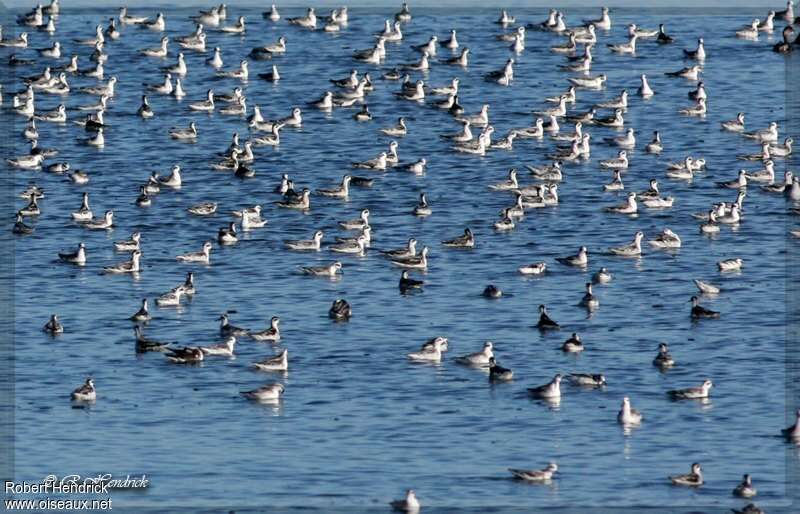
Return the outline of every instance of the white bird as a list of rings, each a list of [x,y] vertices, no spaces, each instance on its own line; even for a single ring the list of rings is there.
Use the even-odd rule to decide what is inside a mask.
[[[493,343],[487,341],[480,351],[462,356],[456,359],[457,363],[473,366],[479,366],[484,367],[489,365],[489,360],[494,357],[493,348]]]
[[[617,418],[618,422],[624,425],[637,425],[641,423],[643,418],[642,414],[639,411],[632,408],[628,397],[627,396],[623,398],[621,410],[619,412]]]
[[[253,390],[240,392],[240,394],[246,398],[253,400],[267,402],[274,402],[280,400],[285,390],[284,385],[275,383],[277,384],[272,384]]]
[[[288,349],[283,349],[277,356],[271,357],[255,363],[253,365],[258,369],[264,371],[288,371]]]
[[[644,232],[638,231],[635,235],[633,241],[627,245],[616,247],[609,248],[609,250],[612,254],[622,256],[638,256],[642,254],[641,247],[641,242],[644,236]]]

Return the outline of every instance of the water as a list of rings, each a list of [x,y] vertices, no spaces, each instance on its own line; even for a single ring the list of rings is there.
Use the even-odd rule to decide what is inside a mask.
[[[712,238],[700,234],[690,214],[736,195],[713,185],[755,165],[735,160],[735,154],[756,152],[758,147],[717,127],[743,109],[753,130],[778,119],[786,131],[784,58],[769,51],[779,34],[754,43],[734,39],[733,30],[763,12],[615,11],[613,31],[602,36],[592,73],[608,73],[608,90],[578,92],[578,111],[638,86],[638,74],[647,73],[657,97],[646,102],[633,95],[626,119],[644,143],[657,128],[667,149],[659,158],[636,150],[625,178],[626,190],[643,191],[652,176],[675,199],[675,208],[626,217],[600,211],[625,197],[600,191],[611,176],[596,165],[618,151],[600,141],[616,132],[592,126],[592,161],[567,169],[559,207],[529,212],[512,233],[496,234],[491,225],[514,198],[486,190],[515,166],[543,163],[553,141],[517,140],[513,151],[491,151],[485,158],[456,154],[437,136],[459,128],[444,112],[392,97],[399,84],[380,80],[380,70],[351,61],[353,50],[368,48],[392,9],[352,9],[350,27],[339,34],[310,33],[260,19],[259,11],[230,8],[230,17],[245,13],[249,25],[246,37],[209,33],[209,47],[220,46],[228,69],[251,49],[287,35],[289,52],[274,59],[284,79],[272,85],[254,77],[271,63],[253,62],[245,93],[271,119],[316,98],[353,67],[372,73],[377,89],[367,99],[375,120],[357,124],[348,108],[326,114],[304,109],[303,129],[284,129],[280,148],[257,148],[256,178],[243,182],[208,167],[236,131],[247,136],[242,118],[188,113],[187,104],[203,98],[207,87],[228,92],[240,82],[215,78],[199,54],[187,52],[186,100],[149,96],[157,117],[144,121],[135,116],[144,83],[160,81],[159,66],[173,64],[177,44],[166,61],[138,58],[136,50],[156,46],[161,35],[127,26],[121,39],[108,45],[107,75],[121,79],[107,117],[106,149],[80,146],[81,128],[40,123],[40,146],[60,148],[59,157],[92,176],[86,187],[47,173],[3,169],[5,240],[14,244],[16,478],[31,480],[50,474],[146,473],[153,482],[145,494],[115,493],[115,506],[256,506],[378,509],[413,486],[425,506],[459,510],[530,506],[599,505],[704,506],[708,511],[743,505],[730,494],[744,472],[753,474],[760,504],[782,504],[797,461],[796,452],[777,437],[796,398],[786,396],[786,266],[797,246],[785,236],[795,225],[781,196],[748,189],[745,222]],[[483,73],[503,66],[508,44],[494,41],[496,9],[452,13],[416,8],[403,45],[390,44],[387,68],[419,58],[409,47],[453,27],[473,55],[469,70],[435,64],[425,80],[436,85],[461,77],[461,103],[473,114],[486,101],[498,135],[530,123],[543,98],[565,90],[567,73],[555,70],[562,58],[546,50],[561,39],[530,32],[525,53],[517,57],[514,86],[505,88],[482,81]],[[375,249],[396,248],[412,235],[432,248],[424,293],[403,297],[397,290],[398,270],[372,250],[365,258],[343,257],[344,275],[340,282],[299,276],[297,266],[328,264],[336,255],[288,252],[281,240],[307,237],[318,228],[337,235],[336,221],[355,217],[362,208],[371,209]],[[180,308],[156,308],[147,335],[188,345],[217,343],[219,313],[234,309],[233,324],[259,329],[279,315],[283,335],[279,346],[242,340],[235,360],[212,358],[197,368],[171,365],[159,354],[135,355],[130,321],[142,298],[153,298],[181,282],[192,269],[200,294]],[[286,172],[302,187],[330,187],[349,171],[349,162],[371,158],[389,145],[378,129],[392,124],[405,115],[411,130],[400,142],[401,161],[429,160],[424,177],[395,171],[377,176],[373,189],[353,189],[349,202],[315,197],[307,215],[274,207],[273,188]],[[178,265],[174,255],[197,249],[229,221],[229,210],[262,203],[268,226],[243,235],[238,245],[213,249],[211,266]],[[697,36],[704,36],[709,55],[703,76],[710,95],[710,114],[702,120],[677,116],[694,84],[662,75],[682,67],[681,48],[693,48]],[[527,398],[524,389],[545,383],[557,372],[605,372],[609,384],[603,391],[583,391],[567,386],[558,409]],[[611,56],[603,43],[624,41],[627,22],[649,28],[663,22],[679,42],[666,48],[644,41],[635,58]],[[114,9],[62,14],[57,38],[87,66],[90,49],[70,43],[115,13]],[[25,205],[16,195],[32,180],[47,191],[34,235],[9,239],[13,211]],[[684,239],[680,251],[646,250],[639,260],[604,254],[642,230],[649,238],[667,226]],[[494,342],[498,361],[516,372],[514,382],[491,386],[485,372],[456,365],[452,357],[478,350],[487,339]],[[110,243],[142,230],[144,272],[138,277],[100,275],[102,267],[126,259]],[[134,206],[137,190],[152,170],[165,174],[175,162],[185,170],[182,190],[159,194],[147,210]],[[722,312],[721,320],[693,323],[688,316],[693,277],[711,280],[725,291],[702,304]],[[83,191],[90,191],[95,214],[114,208],[116,230],[90,232],[69,221]],[[410,364],[403,356],[437,334],[449,337],[451,351],[440,366]],[[553,459],[562,471],[550,486],[532,487],[509,480],[506,467],[541,467]],[[706,157],[709,169],[689,184],[664,178],[665,164],[689,154]],[[615,274],[611,285],[595,288],[602,306],[591,318],[577,305],[589,276],[603,265]],[[276,380],[287,386],[280,406],[257,406],[237,394]],[[698,384],[707,377],[715,382],[710,402],[669,402],[664,391]],[[687,472],[691,461],[701,461],[709,483],[698,490],[670,487],[666,475]],[[644,424],[627,436],[614,419],[624,394],[645,414]],[[286,376],[254,372],[250,364],[288,347],[291,371]],[[91,374],[100,398],[91,408],[73,409],[67,394]],[[0,115],[15,154],[25,153],[21,118],[4,109]],[[88,247],[89,264],[81,269],[56,262],[56,253],[82,242]],[[660,341],[668,342],[679,365],[665,374],[650,366]],[[590,267],[584,272],[555,264],[582,244],[590,248]],[[444,249],[438,241],[459,235],[466,226],[474,231],[478,245],[470,251]],[[195,119],[201,132],[196,145],[172,141],[166,132]],[[355,313],[350,323],[334,323],[326,317],[331,301],[344,296]],[[169,36],[191,33],[190,11],[167,11]],[[544,335],[533,328],[542,302],[565,329]],[[60,314],[67,332],[52,340],[39,329],[52,311]],[[588,349],[576,358],[558,349],[573,330],[581,335]],[[190,217],[184,208],[209,199],[221,204],[212,218]],[[516,273],[520,264],[547,261],[548,275],[531,281]],[[426,191],[435,214],[420,220],[410,214],[420,191]],[[19,77],[35,70],[2,68],[5,92],[19,89]],[[745,260],[742,273],[719,274],[715,262],[736,256]],[[500,301],[486,300],[479,294],[491,282],[507,292]],[[522,22],[541,22],[546,9],[515,10]],[[74,92],[64,99],[70,108],[97,100]],[[50,110],[62,99],[38,94],[37,109]],[[49,46],[50,36],[34,32],[31,47]],[[598,13],[568,10],[568,23]],[[74,90],[93,80],[69,78]],[[791,161],[777,160],[780,176]]]

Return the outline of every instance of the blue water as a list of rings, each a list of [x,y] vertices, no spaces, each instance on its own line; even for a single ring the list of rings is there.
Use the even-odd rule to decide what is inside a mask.
[[[509,44],[495,41],[497,9],[450,12],[416,9],[402,44],[389,44],[387,64],[380,68],[353,63],[352,51],[367,48],[393,8],[351,10],[350,26],[338,35],[310,32],[262,20],[259,11],[229,8],[229,18],[247,15],[246,37],[209,32],[209,47],[220,46],[228,70],[253,48],[287,35],[289,52],[274,59],[284,79],[275,85],[255,78],[270,62],[252,62],[249,83],[215,78],[199,54],[187,51],[186,99],[149,96],[157,117],[145,121],[136,116],[143,84],[160,81],[159,66],[174,64],[176,44],[165,61],[138,57],[137,49],[157,46],[160,34],[125,26],[122,39],[107,44],[107,76],[119,76],[118,91],[107,114],[106,147],[100,150],[80,145],[81,127],[40,123],[40,143],[92,177],[88,186],[76,186],[61,176],[2,167],[4,242],[14,244],[15,477],[32,481],[48,474],[148,474],[152,486],[144,493],[114,493],[115,506],[208,506],[382,507],[412,486],[426,508],[549,507],[572,505],[742,507],[730,493],[745,472],[753,475],[760,505],[782,505],[799,456],[777,436],[797,398],[786,398],[786,270],[798,243],[786,237],[796,226],[782,197],[748,189],[745,222],[714,237],[702,236],[690,214],[736,196],[714,185],[756,165],[735,160],[735,154],[757,152],[759,146],[719,129],[719,123],[744,110],[752,130],[777,119],[786,133],[785,58],[769,51],[779,34],[756,43],[736,40],[732,33],[764,10],[728,14],[614,11],[614,27],[596,49],[593,73],[608,73],[608,88],[598,92],[579,90],[576,112],[638,86],[638,74],[647,73],[656,96],[647,102],[632,94],[625,124],[636,128],[640,142],[625,176],[626,192],[646,190],[649,178],[658,178],[663,192],[676,198],[674,208],[627,217],[601,212],[625,197],[601,191],[610,178],[596,163],[618,152],[601,141],[616,132],[592,126],[592,160],[566,169],[559,207],[529,211],[516,230],[502,235],[491,228],[499,210],[514,203],[511,194],[490,192],[487,185],[504,179],[510,167],[544,163],[555,142],[517,139],[513,151],[493,150],[484,157],[456,154],[437,136],[459,129],[447,113],[393,97],[399,84],[380,80],[381,70],[418,59],[409,46],[456,27],[460,43],[473,51],[469,70],[435,64],[423,80],[437,86],[461,77],[461,103],[473,114],[486,101],[497,134],[532,123],[531,111],[566,88],[567,73],[555,70],[564,58],[547,50],[562,39],[546,33],[529,33],[525,52],[517,58],[514,84],[506,89],[483,81],[483,73],[503,67]],[[241,340],[236,359],[210,358],[200,367],[170,365],[161,354],[135,355],[130,317],[144,297],[152,299],[181,282],[188,270],[195,271],[198,295],[180,308],[154,308],[146,335],[186,345],[218,343],[217,316],[229,309],[235,325],[262,329],[275,314],[283,320],[280,345]],[[203,99],[207,88],[226,92],[239,85],[268,118],[286,116],[294,105],[304,107],[302,129],[284,129],[280,148],[257,148],[256,177],[245,182],[209,168],[235,132],[248,135],[244,118],[189,113],[187,103]],[[353,188],[349,201],[313,197],[308,214],[276,208],[273,190],[283,172],[311,190],[336,184],[354,160],[373,158],[391,141],[377,132],[407,116],[410,134],[399,140],[401,161],[429,160],[424,177],[396,171],[378,175],[372,189]],[[315,254],[288,252],[281,240],[307,237],[320,228],[332,242],[338,220],[354,218],[363,207],[372,211],[373,249],[363,258],[345,257],[342,281],[298,275],[297,266],[327,264],[338,257],[326,250]],[[353,67],[372,73],[376,90],[366,99],[375,120],[358,124],[350,108],[326,114],[304,108]],[[230,220],[228,211],[263,204],[267,227],[244,234],[236,246],[213,249],[211,266],[178,265],[174,255],[197,249]],[[424,293],[402,297],[396,287],[400,272],[374,250],[399,247],[412,235],[432,249]],[[694,83],[662,75],[683,67],[681,48],[692,48],[703,35],[709,56],[703,76],[711,99],[705,120],[678,116]],[[546,383],[557,372],[605,372],[609,386],[589,392],[566,385],[558,408],[527,399],[525,388]],[[56,38],[87,67],[91,48],[73,45],[116,12],[113,8],[69,14],[65,5]],[[624,41],[630,21],[649,28],[663,22],[679,42],[669,47],[643,42],[635,58],[609,55],[603,43]],[[6,108],[22,77],[40,71],[3,66],[4,106],[0,113],[10,155],[26,153],[22,119]],[[646,250],[639,260],[609,256],[605,249],[628,242],[639,229],[649,238],[667,226],[684,239],[680,251]],[[47,190],[34,235],[9,239],[13,212],[25,205],[16,195],[32,181]],[[485,372],[456,365],[453,357],[478,350],[486,340],[493,340],[498,361],[515,371],[514,382],[492,385]],[[101,275],[102,267],[126,260],[110,243],[143,232],[143,271],[139,277]],[[138,188],[153,170],[165,175],[176,162],[184,169],[184,186],[156,196],[150,209],[134,206]],[[722,313],[722,319],[693,323],[688,316],[693,277],[719,284],[724,293],[702,303]],[[109,232],[85,230],[69,219],[87,190],[96,214],[114,208],[116,228]],[[437,334],[449,337],[451,350],[440,366],[414,365],[404,355]],[[549,486],[528,486],[510,480],[506,467],[542,467],[556,460],[561,472]],[[706,158],[709,168],[690,183],[665,179],[665,164],[690,154]],[[612,284],[595,288],[601,305],[591,318],[578,305],[586,280],[603,265],[615,275]],[[286,393],[278,407],[252,404],[237,394],[273,381],[285,383]],[[670,402],[666,390],[697,385],[706,377],[715,381],[710,402]],[[691,461],[702,462],[708,484],[697,490],[671,487],[665,476],[687,472]],[[624,394],[645,414],[644,425],[626,435],[614,419]],[[67,394],[90,374],[98,385],[98,401],[89,408],[73,408]],[[283,349],[289,348],[290,372],[285,375],[254,372],[251,364]],[[84,241],[90,260],[84,269],[58,263],[55,255]],[[571,254],[582,244],[592,252],[586,272],[561,266],[554,258]],[[668,342],[678,366],[662,374],[650,364],[660,341]],[[196,120],[201,135],[195,145],[168,139],[168,129]],[[472,251],[445,249],[438,241],[458,235],[470,226],[478,242]],[[190,11],[167,11],[169,36],[191,33]],[[332,300],[343,297],[353,305],[350,323],[333,323],[326,314]],[[533,328],[542,302],[565,329],[544,335]],[[578,357],[563,354],[558,347],[572,331],[580,334],[588,349]],[[219,201],[219,212],[211,218],[191,217],[184,209],[201,201]],[[548,275],[529,280],[516,273],[520,264],[547,261]],[[420,192],[426,192],[435,214],[422,220],[410,214]],[[642,152],[653,130],[661,130],[666,151],[658,157]],[[737,256],[745,260],[742,273],[719,274],[715,262]],[[55,311],[67,330],[53,339],[39,329]],[[513,12],[524,23],[544,20],[545,8]],[[480,293],[491,282],[507,292],[500,301],[485,300]],[[36,109],[51,110],[63,99],[39,93]],[[64,99],[69,108],[97,100],[75,91]],[[32,32],[31,48],[50,46],[51,36]],[[570,11],[568,24],[597,14],[595,10]],[[776,175],[796,168],[796,161],[777,160]],[[70,76],[73,91],[95,81]],[[13,50],[0,49],[2,63]]]

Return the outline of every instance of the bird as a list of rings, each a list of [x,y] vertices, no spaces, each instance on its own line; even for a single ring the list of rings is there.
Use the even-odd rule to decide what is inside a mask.
[[[81,386],[72,391],[70,396],[71,400],[75,401],[86,402],[92,402],[96,400],[96,391],[93,379],[90,377],[86,379],[85,383]]]
[[[345,321],[349,320],[352,315],[352,310],[350,304],[346,300],[342,299],[338,299],[333,302],[328,314],[330,318],[336,321]]]
[[[599,299],[593,294],[592,287],[592,282],[587,282],[585,285],[586,291],[579,303],[579,305],[591,310],[597,309],[599,306]]]
[[[169,348],[169,343],[157,341],[144,336],[141,326],[135,324],[134,328],[134,332],[136,340],[135,348],[137,353],[158,352],[166,352]]]
[[[234,347],[236,343],[236,336],[228,336],[225,341],[221,344],[204,347],[200,347],[200,349],[206,356],[211,355],[225,356],[229,357],[233,357],[234,353]]]
[[[585,246],[581,246],[578,251],[578,253],[572,256],[564,257],[560,257],[556,259],[559,263],[567,265],[581,267],[585,267],[588,263],[588,251]]]
[[[560,374],[556,374],[552,380],[552,381],[544,385],[527,389],[529,395],[533,397],[549,400],[559,400],[561,395],[560,388],[560,384],[562,377]]]
[[[618,423],[625,425],[638,425],[642,422],[643,416],[639,411],[632,408],[630,403],[630,399],[627,396],[623,398],[622,405],[617,417]]]
[[[726,259],[718,262],[717,264],[719,270],[724,272],[731,271],[740,271],[743,265],[743,260],[740,258],[735,258],[733,259]]]
[[[456,360],[458,363],[470,366],[478,366],[483,367],[488,366],[490,362],[489,359],[494,356],[493,349],[493,342],[487,341],[481,350],[477,352],[458,357]]]
[[[413,489],[408,489],[404,498],[400,500],[395,500],[389,503],[393,510],[403,512],[412,513],[416,513],[420,511],[421,505]]]
[[[257,331],[248,331],[247,335],[251,338],[258,341],[265,341],[276,342],[280,340],[281,338],[279,326],[280,322],[280,318],[276,316],[273,316],[270,321],[270,327],[263,330]]]
[[[281,384],[277,383],[273,383],[253,390],[240,392],[240,395],[248,399],[263,402],[274,402],[281,399],[286,388]]]
[[[621,256],[630,257],[640,256],[642,252],[641,249],[641,242],[644,236],[643,232],[637,231],[632,242],[626,245],[618,247],[612,247],[608,249],[612,254]]]
[[[699,463],[693,463],[691,466],[691,471],[687,474],[671,476],[668,477],[673,485],[677,485],[693,487],[698,487],[703,485],[703,476],[701,467]]]
[[[656,356],[653,361],[653,365],[662,369],[667,369],[672,367],[676,364],[670,353],[668,345],[665,343],[660,343],[658,348],[658,352]]]
[[[507,381],[513,379],[513,371],[507,368],[497,365],[496,360],[493,355],[489,360],[489,376],[491,381]]]
[[[700,386],[683,389],[673,390],[668,391],[668,396],[674,400],[687,399],[703,399],[708,398],[709,392],[713,385],[711,380],[705,380]]]
[[[178,364],[193,364],[203,362],[205,354],[200,348],[194,347],[182,347],[180,348],[170,348],[166,350],[166,357],[170,362]]]
[[[785,429],[781,430],[782,435],[791,441],[796,441],[800,442],[800,408],[796,412],[796,416],[795,423]]]
[[[300,269],[304,274],[316,276],[324,276],[333,278],[337,276],[341,273],[342,267],[342,262],[337,261],[325,266],[319,266],[301,267]]]
[[[424,281],[414,279],[410,278],[408,270],[402,270],[399,282],[399,288],[401,292],[405,293],[413,289],[420,289],[425,285]]]
[[[549,317],[546,306],[543,304],[539,306],[540,317],[536,326],[541,330],[556,330],[560,329],[560,325]]]
[[[528,470],[509,468],[509,471],[513,476],[516,479],[532,482],[546,482],[551,480],[554,474],[558,471],[557,463],[551,462],[542,470]]]
[[[278,355],[253,363],[254,367],[262,371],[280,371],[284,372],[288,370],[288,349],[283,349]]]
[[[324,232],[318,229],[313,235],[311,239],[303,240],[284,240],[284,245],[291,250],[302,251],[319,251],[321,247],[321,242],[324,236]]]
[[[563,343],[561,348],[563,352],[568,353],[578,353],[584,351],[585,348],[578,334],[577,333],[573,333],[570,338]]]
[[[601,267],[592,277],[592,284],[606,284],[612,281],[613,275],[609,272],[607,268]]]
[[[606,377],[602,374],[591,374],[573,373],[568,376],[569,381],[578,386],[598,387],[602,387],[606,385]]]
[[[69,263],[75,264],[81,266],[86,265],[86,250],[85,245],[82,241],[75,252],[59,252],[58,255],[60,260]]]
[[[64,333],[64,328],[57,315],[52,313],[47,323],[43,327],[43,331],[51,335],[56,335]]]
[[[147,298],[143,298],[140,309],[129,318],[131,321],[138,322],[146,322],[152,319],[152,317],[148,309],[148,302]]]
[[[745,498],[751,498],[757,495],[757,490],[752,484],[752,477],[748,474],[744,474],[742,482],[734,488],[733,495],[738,497]]]
[[[705,318],[712,319],[716,319],[720,318],[720,313],[706,308],[699,305],[699,300],[697,296],[692,296],[690,300],[692,304],[691,313],[691,319],[701,319]]]
[[[764,514],[764,511],[754,504],[750,503],[746,505],[740,510],[738,509],[730,509],[735,514]]]
[[[131,260],[123,262],[113,266],[103,267],[103,272],[110,274],[115,274],[138,273],[140,270],[140,259],[142,254],[140,250],[135,250],[131,255]]]
[[[407,358],[412,361],[423,362],[441,362],[442,354],[448,347],[448,342],[446,338],[442,337],[437,337],[425,342],[422,346],[419,351],[408,353]]]

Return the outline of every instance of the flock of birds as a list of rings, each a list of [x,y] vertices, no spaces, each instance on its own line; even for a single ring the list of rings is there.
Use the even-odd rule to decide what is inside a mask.
[[[572,73],[562,94],[544,99],[548,106],[536,111],[533,125],[510,129],[502,139],[494,139],[488,104],[469,114],[459,102],[459,78],[436,88],[426,83],[423,75],[433,66],[469,66],[470,50],[459,43],[455,29],[442,41],[435,35],[415,47],[420,59],[388,69],[389,43],[402,44],[404,26],[413,19],[406,4],[375,35],[374,46],[353,54],[354,61],[377,69],[385,85],[397,83],[396,101],[422,103],[449,113],[459,130],[443,135],[455,152],[482,155],[492,151],[513,149],[515,139],[551,139],[557,144],[548,163],[527,166],[534,183],[523,184],[516,168],[509,171],[507,180],[487,186],[514,199],[493,225],[497,232],[513,231],[528,212],[559,205],[559,185],[572,165],[590,159],[592,139],[589,127],[611,127],[621,134],[600,141],[619,149],[617,157],[599,161],[598,166],[612,175],[603,191],[625,191],[623,179],[635,148],[643,147],[645,153],[660,154],[665,146],[658,131],[644,145],[624,117],[634,95],[645,101],[658,98],[645,74],[635,92],[623,88],[618,96],[580,113],[571,108],[583,92],[610,87],[605,74],[591,75],[593,56],[603,46],[612,54],[632,55],[645,40],[664,45],[676,43],[663,26],[650,30],[630,24],[626,43],[600,45],[601,36],[613,27],[609,9],[603,8],[598,18],[570,25],[562,12],[553,9],[542,23],[520,24],[504,10],[496,22],[502,29],[496,39],[509,46],[512,57],[482,79],[505,88],[514,84],[514,56],[525,51],[526,35],[532,31],[552,33],[555,43],[549,50],[564,57],[563,69]],[[124,8],[105,26],[98,24],[93,36],[72,44],[92,51],[68,57],[59,41],[35,50],[35,59],[22,56],[31,42],[26,31],[13,38],[0,28],[0,49],[10,49],[7,66],[22,69],[44,66],[39,73],[28,76],[5,108],[27,119],[21,138],[30,142],[30,151],[6,160],[10,167],[64,174],[80,186],[91,181],[87,172],[53,160],[59,150],[39,147],[39,123],[74,123],[86,132],[82,143],[95,147],[106,146],[104,113],[113,107],[118,77],[105,77],[106,48],[125,35],[120,26],[138,26],[157,34],[166,31],[165,15],[135,16]],[[186,97],[182,82],[189,72],[185,55],[189,52],[211,53],[205,62],[222,79],[243,83],[251,78],[249,64],[291,51],[287,38],[254,49],[233,68],[226,68],[220,48],[207,45],[219,33],[244,34],[248,26],[243,15],[230,24],[225,4],[195,15],[196,31],[179,38],[162,37],[158,46],[140,50],[140,59],[165,59],[174,55],[175,63],[163,67],[163,80],[145,85],[137,115],[146,120],[158,115],[147,100],[151,95]],[[708,211],[696,214],[699,232],[712,235],[744,221],[744,202],[753,186],[800,203],[800,177],[789,171],[776,180],[775,161],[792,155],[792,137],[780,138],[778,121],[763,128],[746,128],[744,112],[721,123],[721,129],[761,149],[739,157],[755,165],[717,186],[737,191],[735,200],[715,203]],[[283,130],[304,125],[303,110],[297,106],[281,119],[267,120],[237,84],[229,93],[209,89],[204,98],[187,104],[186,111],[247,117],[248,140],[235,133],[229,146],[211,167],[243,180],[254,177],[258,146],[280,146]],[[338,185],[313,191],[298,187],[286,173],[275,187],[276,207],[307,212],[318,198],[348,199],[351,187],[372,187],[376,176],[356,176],[355,170],[380,173],[399,168],[415,174],[424,174],[428,159],[400,160],[396,139],[374,158],[354,163]],[[250,330],[232,325],[226,312],[220,318],[221,345],[179,347],[149,338],[142,331],[152,316],[146,297],[131,318],[138,352],[163,352],[170,363],[195,364],[214,356],[233,357],[238,339],[280,342],[280,319],[274,316],[266,329]],[[361,123],[372,119],[367,97],[378,85],[372,75],[353,70],[348,76],[331,80],[331,89],[302,109],[328,111],[358,106],[352,117]],[[284,241],[287,250],[365,256],[373,238],[369,209],[363,209],[356,218],[338,222],[340,229],[352,233],[324,246],[325,232],[317,229],[309,239]],[[688,96],[694,103],[674,114],[689,117],[706,117],[709,99],[702,76],[707,53],[702,36],[693,48],[684,50],[686,66],[666,74],[693,84]],[[410,274],[428,269],[429,248],[411,236],[404,247],[380,252],[400,273],[399,288],[404,294],[424,289],[426,283]],[[774,52],[788,54],[800,46],[791,24],[800,23],[789,1],[784,11],[773,12],[734,32],[738,39],[755,40],[778,29],[778,22],[787,22]],[[274,6],[262,15],[269,23],[287,23],[296,29],[337,32],[346,28],[350,20],[346,6],[319,17],[311,7],[303,17],[284,18]],[[652,178],[648,190],[628,193],[624,202],[604,208],[609,215],[633,216],[645,209],[670,209],[676,199],[661,192],[658,179]],[[217,230],[217,245],[237,245],[241,231],[257,230],[267,223],[261,204],[233,212],[234,220]],[[558,403],[563,377],[580,386],[599,389],[607,383],[604,374],[556,375],[548,383],[527,389],[530,396]],[[154,172],[138,189],[135,205],[146,209],[157,194],[183,186],[181,165],[174,165],[166,177]],[[33,233],[45,191],[34,183],[19,195],[29,203],[17,211],[13,232],[21,236]],[[135,231],[128,240],[114,242],[114,250],[131,254],[128,260],[102,269],[109,274],[139,274],[146,235]],[[481,350],[456,358],[459,364],[488,369],[491,381],[511,381],[514,372],[497,363],[492,343],[487,341]],[[18,17],[22,28],[55,37],[60,11],[58,0]],[[93,212],[87,192],[70,217],[87,230],[109,230],[115,227],[114,211]],[[35,101],[41,94],[72,98],[77,94],[97,100],[74,106],[86,116],[68,120],[65,103],[48,112],[38,111]],[[706,160],[689,155],[667,166],[666,179],[691,180],[703,172]],[[414,362],[441,362],[448,350],[448,338],[437,336],[406,355]],[[720,313],[700,305],[701,296],[720,294],[719,286],[697,278],[698,296],[692,296],[689,314],[695,320],[720,318]],[[197,293],[192,271],[185,281],[155,299],[158,307],[176,306]],[[602,267],[591,276],[579,305],[591,311],[600,307],[593,289],[612,282],[613,273]],[[263,402],[279,402],[286,389],[278,382],[240,393],[246,398]],[[540,470],[510,469],[513,478],[536,482],[550,481],[559,470],[555,462]],[[623,396],[616,421],[627,428],[641,425],[645,417]],[[675,400],[709,398],[713,383],[707,379],[696,386],[667,392]],[[199,250],[176,255],[177,262],[211,264],[215,241],[207,240]],[[642,256],[645,234],[639,230],[629,243],[607,249],[611,254],[626,257]],[[288,350],[254,363],[255,368],[269,372],[289,370]],[[300,273],[336,279],[343,271],[342,260],[325,265],[301,267]],[[704,484],[701,465],[694,462],[688,474],[668,477],[674,485],[696,487]],[[667,228],[646,242],[653,248],[680,248],[682,237]],[[591,265],[588,248],[582,245],[574,254],[556,259],[560,265],[586,269]],[[163,137],[189,141],[196,140],[200,129],[194,121],[172,129]],[[80,266],[89,265],[86,247],[81,241],[76,249],[57,254],[61,261]],[[443,248],[473,248],[477,240],[469,227],[462,234],[440,242]],[[90,377],[70,395],[75,402],[95,402],[98,393]],[[349,321],[353,307],[342,297],[332,304],[328,315],[335,321]],[[402,116],[395,125],[379,129],[386,136],[399,139],[415,128]],[[411,513],[421,508],[414,490],[410,490],[391,506]],[[676,365],[667,345],[662,342],[652,363],[663,370]],[[562,328],[541,304],[537,327],[544,332]],[[757,495],[750,476],[746,474],[732,494],[746,499]],[[187,214],[202,217],[217,213],[218,203],[210,201],[191,206]],[[518,267],[521,275],[540,276],[547,274],[549,263],[535,262]],[[565,353],[584,351],[580,334],[572,333],[561,346]],[[423,218],[434,211],[423,191],[411,214]],[[719,272],[739,271],[745,266],[741,258],[718,261]],[[43,328],[54,336],[66,330],[55,313]],[[94,78],[98,83],[75,90],[70,84],[70,76]],[[789,439],[800,443],[800,410],[795,424],[782,432]],[[273,82],[282,79],[277,64],[256,77]],[[488,298],[500,298],[504,292],[490,284],[482,293]],[[738,512],[763,512],[751,503]],[[88,67],[79,66],[79,59],[90,61]],[[800,215],[797,202],[789,209]],[[438,56],[443,47],[451,55]]]

